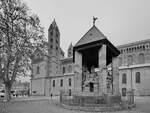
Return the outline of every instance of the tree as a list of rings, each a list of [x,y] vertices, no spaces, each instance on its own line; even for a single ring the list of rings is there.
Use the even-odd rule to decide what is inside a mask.
[[[30,69],[31,61],[31,57],[35,49],[35,48],[40,47],[45,40],[44,35],[43,28],[41,27],[39,17],[35,14],[31,13],[29,9],[26,4],[19,0],[0,0],[0,77],[3,81],[5,85],[6,93],[6,99],[9,100],[11,99],[11,87],[17,76],[21,76],[26,75],[26,74]]]

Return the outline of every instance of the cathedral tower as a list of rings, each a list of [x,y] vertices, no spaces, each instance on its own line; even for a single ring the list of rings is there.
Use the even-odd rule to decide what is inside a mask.
[[[73,47],[72,43],[71,43],[68,49],[68,57],[72,57],[73,55]]]
[[[57,25],[55,21],[55,18],[54,20],[50,26],[48,30],[48,47],[49,61],[48,60],[49,66],[49,70],[48,75],[51,76],[56,76],[60,74],[60,58],[61,54],[60,56],[61,51],[60,44],[60,33]]]

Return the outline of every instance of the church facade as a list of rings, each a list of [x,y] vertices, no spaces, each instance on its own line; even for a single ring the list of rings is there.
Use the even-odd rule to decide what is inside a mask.
[[[34,95],[43,95],[47,96],[54,95],[59,95],[61,90],[63,90],[67,91],[69,95],[72,95],[75,89],[75,78],[74,74],[75,70],[75,65],[73,61],[73,46],[71,43],[68,49],[68,53],[67,57],[64,57],[64,53],[60,46],[60,33],[57,25],[55,21],[55,19],[50,26],[48,30],[48,43],[46,44],[48,48],[48,52],[44,53],[44,51],[37,49],[32,60],[32,64],[33,70],[32,68],[31,89],[31,94]],[[116,58],[118,59],[119,71],[119,90],[122,96],[126,96],[127,91],[133,89],[135,93],[135,95],[150,95],[150,63],[150,39],[146,39],[148,40],[144,40],[128,44],[122,45],[115,47],[120,51],[120,55]],[[95,33],[94,27],[93,27],[82,37],[86,36],[87,39],[93,36],[91,35]],[[93,32],[88,32],[91,31]]]

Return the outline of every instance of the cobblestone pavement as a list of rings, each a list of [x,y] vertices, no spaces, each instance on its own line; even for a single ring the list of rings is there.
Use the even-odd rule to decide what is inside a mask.
[[[58,98],[55,98],[51,99],[48,97],[32,97],[28,98],[21,98],[12,100],[11,102],[0,102],[0,113],[87,113],[82,111],[78,111],[68,110],[63,108],[59,106],[58,102]],[[136,108],[133,108],[132,110],[122,111],[118,111],[114,113],[150,113],[150,97],[137,97],[139,98],[135,98],[136,102]],[[105,113],[109,113],[107,112],[102,112]],[[3,104],[5,103],[5,105]],[[91,113],[90,111],[89,113]],[[100,113],[99,111],[98,113]],[[111,113],[113,113],[112,111]]]

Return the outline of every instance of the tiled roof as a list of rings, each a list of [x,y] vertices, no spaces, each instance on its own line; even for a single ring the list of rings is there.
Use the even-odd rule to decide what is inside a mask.
[[[104,35],[95,25],[81,38],[75,45],[75,47],[78,46],[93,42],[104,39],[106,39],[106,35],[105,37]]]

